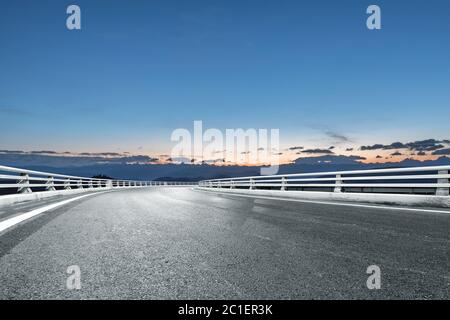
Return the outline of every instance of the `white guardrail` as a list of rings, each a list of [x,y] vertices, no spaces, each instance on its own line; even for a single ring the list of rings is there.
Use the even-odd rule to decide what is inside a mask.
[[[257,190],[287,190],[316,191],[349,192],[400,193],[418,193],[433,194],[441,196],[449,196],[449,190],[450,186],[449,181],[450,176],[449,174],[450,166],[431,166],[427,167],[417,167],[363,170],[307,173],[261,176],[256,176],[205,180],[200,182],[199,186],[205,188],[219,188]]]
[[[60,190],[110,188],[124,188],[156,186],[170,186],[197,185],[197,183],[186,182],[144,181],[125,180],[103,179],[90,178],[66,175],[43,172],[22,169],[5,166],[0,166],[0,190],[13,189],[15,193],[24,194],[32,193],[34,191],[53,191]]]

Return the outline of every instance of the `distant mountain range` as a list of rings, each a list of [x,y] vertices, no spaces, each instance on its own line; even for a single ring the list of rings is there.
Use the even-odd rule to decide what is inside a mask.
[[[34,170],[73,175],[90,177],[98,175],[103,175],[119,179],[148,180],[161,180],[196,181],[205,179],[260,175],[261,166],[218,166],[206,164],[130,164],[123,162],[106,163],[102,162],[94,163],[86,163],[74,162],[72,158],[64,157],[40,156],[37,162],[35,157],[32,162],[28,157],[16,157],[12,158],[7,154],[0,154],[0,165],[10,166]],[[360,163],[361,158],[357,156],[325,155],[324,156],[300,158],[291,164],[281,165],[279,169],[279,174],[349,170],[384,168],[446,165],[450,165],[450,157],[443,156],[435,160],[422,161],[409,159],[393,163]]]

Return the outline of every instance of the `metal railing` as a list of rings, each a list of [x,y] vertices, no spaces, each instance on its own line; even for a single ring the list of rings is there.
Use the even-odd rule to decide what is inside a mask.
[[[390,193],[418,193],[433,194],[443,196],[449,196],[449,174],[450,166],[431,166],[427,167],[417,167],[344,171],[289,174],[279,175],[240,177],[199,181],[199,187],[212,188],[247,189],[254,190],[260,189],[281,190],[319,191],[342,192],[367,192]]]
[[[12,189],[12,193],[31,193],[35,191],[53,191],[60,190],[83,189],[110,188],[131,188],[155,186],[172,186],[195,185],[198,183],[186,182],[162,181],[146,181],[126,180],[104,179],[91,178],[58,174],[22,169],[5,166],[0,166],[0,191],[5,190]],[[5,194],[9,192],[2,192],[1,194]]]

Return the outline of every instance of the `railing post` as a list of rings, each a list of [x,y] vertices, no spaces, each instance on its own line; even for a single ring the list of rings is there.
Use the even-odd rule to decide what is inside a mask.
[[[106,187],[109,188],[113,188],[113,181],[111,180],[107,180],[106,183]]]
[[[230,189],[234,189],[234,182],[232,179],[230,182]]]
[[[67,178],[64,182],[64,188],[65,190],[69,190],[71,189],[70,184],[70,177],[68,180]]]
[[[56,190],[54,186],[54,180],[53,176],[49,176],[45,184],[46,184],[46,191],[54,191]]]
[[[77,188],[79,189],[83,189],[83,187],[82,180],[78,180],[77,184]]]
[[[438,187],[436,190],[436,195],[441,196],[449,196],[449,188],[447,187]],[[441,178],[437,179],[437,181],[438,184],[447,184],[449,183],[449,179],[447,178]],[[438,171],[438,174],[441,175],[447,174],[450,172],[447,170],[441,170],[443,171]]]
[[[341,175],[337,174],[336,177],[335,181],[335,185],[334,192],[342,192],[342,182]]]
[[[29,186],[29,175],[27,174],[22,173],[21,175],[20,173],[20,179],[18,180],[18,184],[24,186],[19,186],[18,191],[18,193],[32,193],[32,191],[30,187]]]
[[[92,180],[89,180],[88,184],[88,188],[91,189],[93,189],[93,184]]]
[[[254,179],[250,179],[250,184],[249,189],[252,190],[254,189],[255,184]]]
[[[286,179],[287,178],[283,177],[280,179],[282,180],[281,183],[281,191],[286,191],[286,187],[287,183],[286,184]]]

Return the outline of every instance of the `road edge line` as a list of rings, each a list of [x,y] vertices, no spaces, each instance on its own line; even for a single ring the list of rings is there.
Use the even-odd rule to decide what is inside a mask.
[[[225,195],[241,197],[250,198],[255,198],[269,200],[288,201],[305,203],[320,204],[330,205],[345,206],[359,207],[368,208],[378,209],[397,210],[407,211],[422,212],[434,213],[450,215],[450,211],[430,209],[411,208],[403,207],[391,207],[379,205],[375,205],[351,203],[344,203],[332,201],[305,200],[301,199],[287,198],[277,197],[258,195],[252,195],[215,191],[209,191],[201,189],[194,189],[199,191]]]
[[[20,214],[8,219],[6,219],[0,222],[0,233],[20,223],[38,215],[46,212],[53,209],[58,208],[67,204],[84,198],[89,196],[102,194],[108,191],[100,192],[86,194],[73,198],[72,198],[55,203]]]

